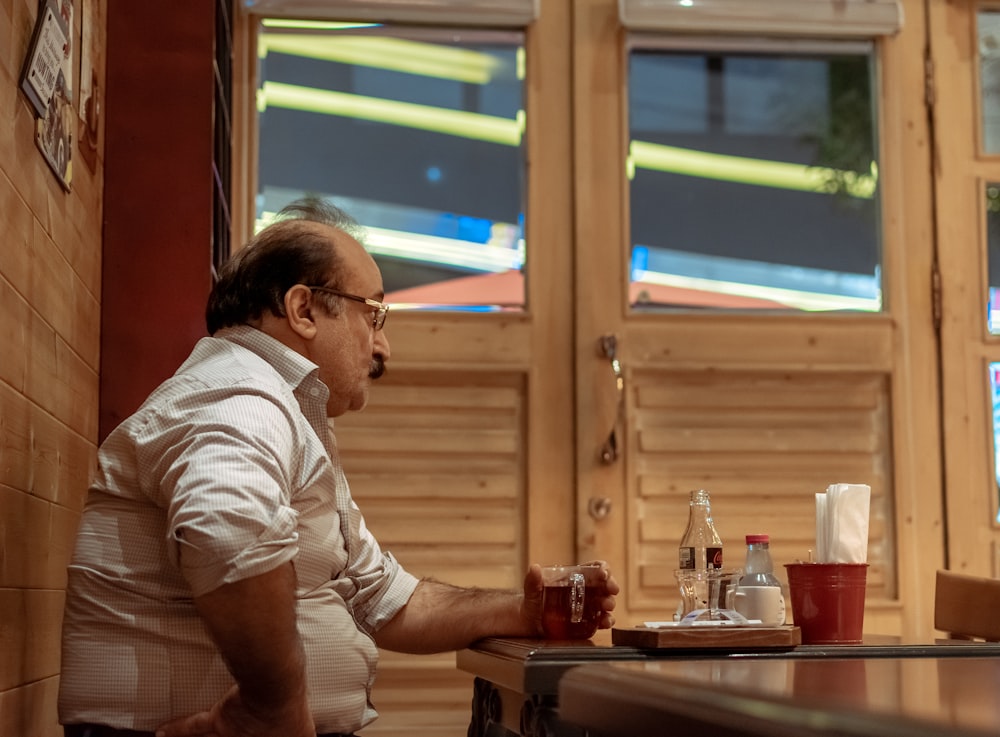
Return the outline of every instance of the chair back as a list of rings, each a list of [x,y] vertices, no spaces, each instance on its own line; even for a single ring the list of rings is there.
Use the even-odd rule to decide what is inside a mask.
[[[981,639],[992,642],[1000,642],[1000,579],[985,578],[938,569],[936,576],[934,627],[957,639]]]

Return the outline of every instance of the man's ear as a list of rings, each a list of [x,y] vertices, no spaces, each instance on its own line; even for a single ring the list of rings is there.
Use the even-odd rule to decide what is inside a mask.
[[[296,284],[287,291],[284,296],[284,304],[286,319],[291,330],[304,339],[311,340],[317,332],[317,327],[314,317],[314,313],[317,308],[314,302],[314,295],[308,287],[302,284]]]

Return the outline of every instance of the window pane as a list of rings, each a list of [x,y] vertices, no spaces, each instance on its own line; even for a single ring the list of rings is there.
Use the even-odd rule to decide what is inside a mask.
[[[997,490],[1000,494],[1000,363],[993,362],[989,364],[990,395],[992,400],[992,420],[994,455],[994,473],[997,483]],[[1000,522],[1000,512],[996,521]]]
[[[882,307],[879,212],[871,54],[852,46],[850,53],[704,52],[634,49],[630,54],[629,98],[631,205],[631,302],[633,309],[685,308],[879,311]]]
[[[304,193],[328,198],[354,216],[368,230],[368,245],[383,273],[388,302],[395,308],[524,309],[523,179],[523,34],[512,32],[448,31],[354,24],[292,24],[265,20],[259,42],[262,88],[259,95],[258,217],[264,219]]]
[[[988,183],[985,188],[986,208],[987,257],[988,269],[988,324],[989,332],[994,335],[1000,334],[1000,183]]]
[[[984,152],[989,153],[1000,153],[1000,12],[992,11],[980,11],[977,16],[980,77],[980,92],[981,122]]]

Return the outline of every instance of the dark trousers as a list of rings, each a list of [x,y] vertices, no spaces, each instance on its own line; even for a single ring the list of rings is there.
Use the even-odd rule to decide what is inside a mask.
[[[140,731],[124,729],[117,729],[101,725],[89,724],[70,724],[64,726],[64,737],[155,737],[155,733],[150,731]],[[355,737],[354,735],[338,733],[317,734],[317,737]]]

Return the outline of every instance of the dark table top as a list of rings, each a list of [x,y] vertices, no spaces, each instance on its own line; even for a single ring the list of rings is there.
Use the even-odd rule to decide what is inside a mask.
[[[723,658],[729,660],[785,660],[841,658],[853,659],[938,658],[1000,656],[1000,644],[952,640],[944,640],[926,643],[905,643],[892,636],[866,636],[861,645],[799,645],[795,647],[751,650],[685,649],[658,650],[606,644],[600,633],[595,640],[563,642],[514,638],[487,638],[458,653],[456,663],[458,668],[501,686],[522,693],[553,695],[557,693],[560,678],[568,669],[585,664],[618,662],[685,661]]]
[[[895,657],[883,655],[852,657],[796,658],[725,658],[690,660],[661,659],[642,662],[608,662],[583,665],[564,674],[558,689],[560,719],[602,737],[633,737],[638,734],[683,734],[687,737],[933,737],[996,737],[1000,730],[1000,657],[992,646],[976,650],[938,645],[932,655]]]

